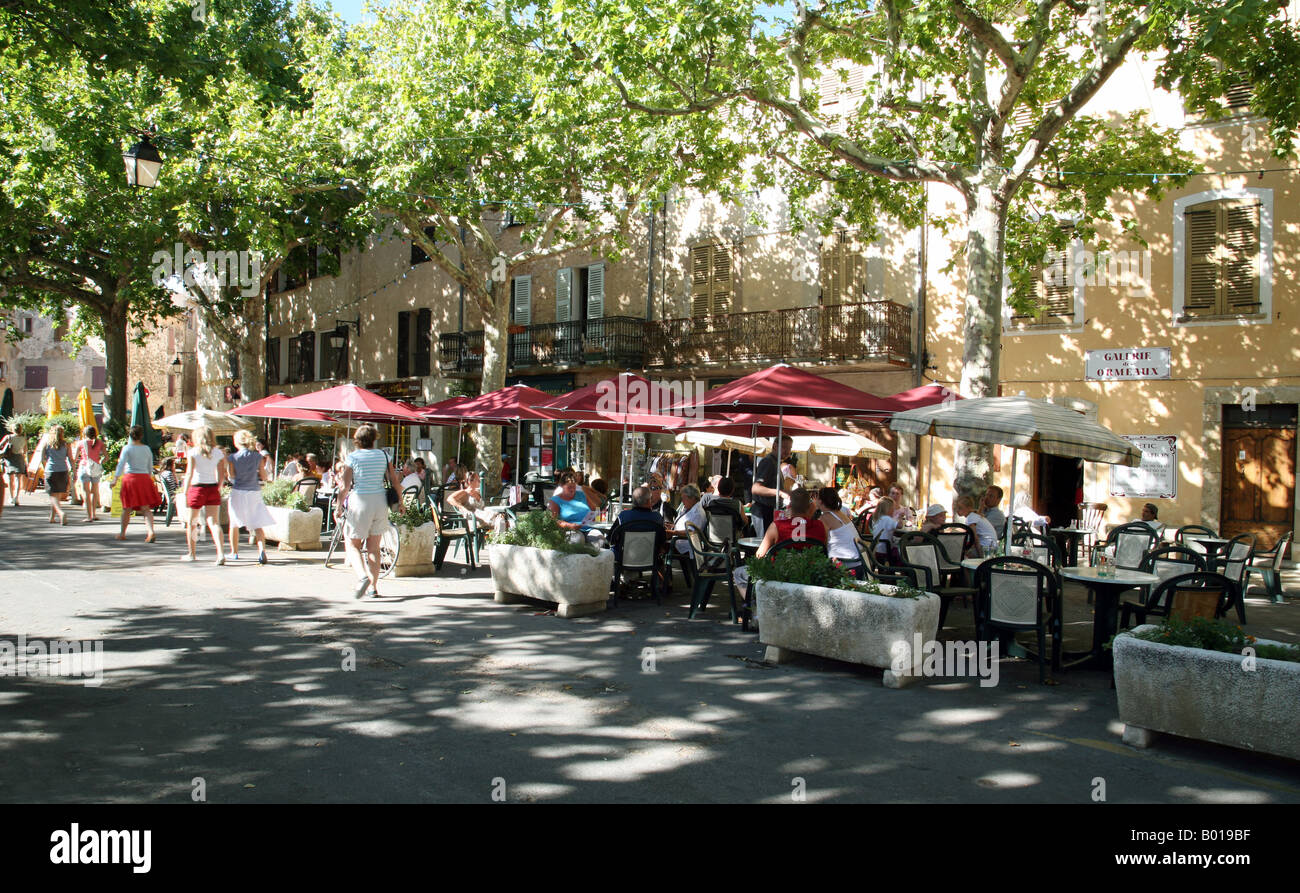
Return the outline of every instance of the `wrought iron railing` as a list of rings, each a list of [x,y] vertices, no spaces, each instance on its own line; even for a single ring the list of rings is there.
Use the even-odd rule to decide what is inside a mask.
[[[525,326],[508,334],[508,370],[585,365],[621,368],[642,368],[645,360],[645,320],[633,317],[607,317],[597,319]],[[483,331],[443,334],[439,340],[440,370],[447,375],[471,375],[481,373],[483,357]]]

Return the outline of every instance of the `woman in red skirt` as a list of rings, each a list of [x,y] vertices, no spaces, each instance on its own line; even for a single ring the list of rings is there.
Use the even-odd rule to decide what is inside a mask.
[[[153,509],[161,504],[162,500],[152,476],[153,462],[152,450],[142,442],[144,434],[142,426],[132,426],[129,432],[131,443],[122,449],[114,475],[114,485],[120,477],[122,482],[120,496],[122,506],[121,527],[116,539],[125,541],[127,528],[133,512],[143,517],[147,529],[146,542],[154,542]]]
[[[194,561],[200,522],[204,520],[214,540],[217,556],[215,564],[219,566],[225,563],[221,532],[218,525],[221,502],[220,486],[226,479],[227,469],[224,452],[215,446],[215,438],[211,429],[205,425],[194,432],[195,445],[186,452],[187,468],[182,486],[190,515],[187,533],[188,554],[181,558],[185,561]]]

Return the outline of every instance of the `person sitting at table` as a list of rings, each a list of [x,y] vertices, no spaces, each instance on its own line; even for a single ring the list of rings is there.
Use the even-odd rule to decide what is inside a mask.
[[[896,483],[889,487],[888,495],[895,505],[893,512],[893,516],[900,526],[911,526],[915,521],[915,512],[903,502],[903,489]]]
[[[1160,540],[1164,539],[1165,525],[1158,520],[1158,509],[1153,503],[1146,503],[1141,510],[1140,522],[1144,523],[1152,529]]]
[[[477,471],[469,471],[461,489],[445,497],[445,502],[452,508],[463,515],[472,516],[479,523],[495,532],[503,532],[509,528],[509,518],[502,512],[489,510],[482,495],[480,476]]]
[[[305,463],[304,476],[317,478],[319,479],[323,477],[325,469],[321,464],[318,456],[312,452],[305,455]]]
[[[599,505],[600,495],[593,490],[579,485],[573,472],[564,472],[559,479],[560,486],[558,492],[550,497],[547,503],[548,509],[557,520],[561,529],[571,532],[574,538],[583,539],[594,545],[603,546],[604,538],[600,531],[591,525],[594,514],[592,504]],[[657,519],[662,525],[662,517]]]
[[[990,485],[986,490],[981,502],[981,514],[994,528],[996,535],[1000,538],[1004,536],[1007,521],[1006,516],[998,507],[1004,495],[1002,488],[996,485]]]
[[[732,516],[737,538],[743,536],[750,527],[740,502],[735,496],[735,482],[730,478],[715,475],[712,479],[712,492],[701,494],[700,504],[706,513],[724,512]]]
[[[617,516],[611,529],[611,541],[615,530],[625,524],[636,521],[653,521],[661,526],[665,526],[662,514],[654,510],[653,496],[650,490],[644,486],[640,486],[633,489],[630,495],[632,504],[629,508],[625,509]]]
[[[818,511],[818,518],[827,529],[828,556],[839,561],[842,566],[856,579],[866,574],[862,564],[857,542],[857,531],[848,512],[844,508],[838,493],[834,488],[824,487],[813,492],[814,503]]]
[[[976,538],[976,543],[968,552],[967,557],[981,557],[989,553],[997,541],[997,534],[992,524],[982,515],[975,511],[974,501],[970,496],[960,495],[954,503],[955,517],[962,518],[958,522],[973,528]]]
[[[888,561],[892,558],[894,551],[894,539],[898,524],[893,515],[894,507],[893,500],[888,497],[883,497],[877,503],[870,519],[869,529],[872,539],[877,541],[876,551],[878,559]]]
[[[304,473],[303,465],[298,461],[301,454],[295,452],[289,453],[289,458],[279,476],[282,479],[286,479],[292,481],[296,481],[302,477]]]
[[[687,525],[694,525],[703,535],[707,535],[707,519],[699,488],[693,484],[686,484],[681,491],[681,509],[673,525],[674,530],[683,532],[687,531]],[[686,554],[690,552],[689,540],[685,537],[676,538],[675,547],[679,553]]]
[[[1046,533],[1051,520],[1049,516],[1040,515],[1031,507],[1029,495],[1022,493],[1016,496],[1013,511],[1013,516],[1027,523],[1040,534]]]
[[[825,548],[829,542],[826,528],[822,521],[812,518],[815,510],[812,499],[807,489],[799,489],[790,494],[789,517],[779,517],[767,526],[761,543],[755,554],[756,559],[764,557],[779,543],[791,541],[795,550],[819,545]],[[740,598],[746,599],[749,579],[746,567],[742,566],[735,569],[733,576]],[[757,620],[757,604],[754,611]]]
[[[947,510],[941,504],[931,504],[926,510],[926,514],[923,522],[920,528],[921,532],[932,533],[939,527],[946,523],[947,519]]]
[[[402,492],[405,493],[408,489],[413,487],[418,491],[422,491],[423,485],[423,479],[419,474],[415,466],[412,462],[408,461],[402,464],[400,471],[402,476],[401,482]]]

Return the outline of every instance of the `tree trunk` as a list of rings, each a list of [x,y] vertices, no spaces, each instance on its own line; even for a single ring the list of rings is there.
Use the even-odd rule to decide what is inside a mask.
[[[485,394],[504,387],[508,362],[508,345],[509,305],[502,293],[505,289],[508,296],[508,284],[498,282],[495,278],[489,281],[491,312],[484,314],[484,350],[480,394]],[[484,495],[500,481],[502,427],[495,425],[477,425],[474,436],[478,455],[478,462],[483,474]]]
[[[963,362],[960,391],[966,397],[996,396],[999,377],[1002,310],[1003,238],[1005,229],[1006,201],[997,194],[995,174],[988,174],[977,187],[974,206],[968,214],[968,234],[966,250],[967,282]],[[993,449],[991,445],[963,442],[958,443],[954,486],[958,494],[977,496],[991,483]]]
[[[249,402],[266,396],[265,375],[261,363],[264,344],[250,335],[241,341],[238,347],[240,379],[239,383],[243,400]]]
[[[108,310],[100,313],[106,356],[106,387],[103,402],[103,423],[106,428],[112,421],[124,427],[129,425],[127,406],[128,383],[127,378],[127,324],[128,306],[126,301],[117,299],[116,294],[104,295],[111,300]]]

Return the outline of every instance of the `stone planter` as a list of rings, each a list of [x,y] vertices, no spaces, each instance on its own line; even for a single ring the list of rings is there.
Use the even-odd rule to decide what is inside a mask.
[[[896,662],[911,667],[910,656],[918,636],[921,643],[932,641],[937,633],[940,599],[934,593],[910,599],[783,582],[757,581],[757,599],[760,643],[768,645],[766,660],[781,663],[803,653],[882,668],[884,686],[898,689],[916,680],[917,676],[896,674],[892,668]],[[881,592],[892,592],[894,587],[881,584]]]
[[[556,603],[558,616],[573,617],[605,610],[614,571],[614,558],[612,550],[603,550],[596,556],[563,553],[522,546],[494,544],[488,545],[488,555],[495,592],[495,602],[513,605],[529,598]]]
[[[1148,747],[1161,732],[1300,760],[1300,663],[1255,658],[1253,669],[1248,669],[1244,655],[1162,644],[1122,635],[1113,640],[1114,674],[1120,718],[1125,724],[1122,741],[1136,747]],[[1157,628],[1149,625],[1136,628],[1142,630]],[[1277,644],[1261,639],[1257,644]]]
[[[394,577],[423,576],[434,575],[433,553],[437,540],[437,525],[429,521],[417,528],[397,524],[399,543],[398,559],[393,571]]]
[[[276,523],[264,530],[267,540],[279,543],[279,549],[287,551],[296,550],[312,551],[320,549],[323,514],[322,509],[315,507],[308,511],[304,512],[281,506],[267,506]]]

